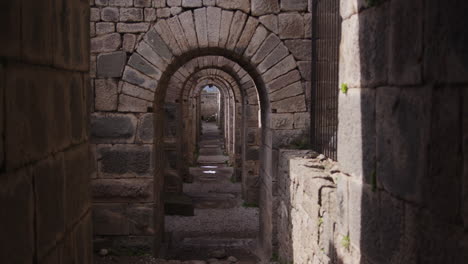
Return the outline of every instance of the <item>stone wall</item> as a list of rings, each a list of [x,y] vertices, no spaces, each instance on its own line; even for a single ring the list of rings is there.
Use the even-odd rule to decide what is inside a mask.
[[[90,175],[95,172],[94,160],[91,156],[88,142],[89,122],[89,104],[92,98],[89,76],[89,3],[85,1],[43,1],[3,1],[0,5],[0,30],[2,37],[0,44],[0,232],[0,263],[92,263],[92,249]]]
[[[207,117],[216,116],[216,118],[219,114],[220,104],[220,100],[219,93],[209,93],[202,91],[201,96],[201,100],[200,105],[201,103],[201,110],[200,112],[201,116],[207,118]]]
[[[282,169],[285,182],[278,211],[279,259],[285,263],[466,263],[468,248],[467,218],[468,145],[467,107],[468,97],[467,29],[459,22],[465,18],[462,10],[468,6],[463,1],[406,1],[402,0],[382,1],[341,1],[342,33],[340,56],[340,83],[348,84],[349,90],[339,96],[338,163],[330,167],[328,161],[315,158],[288,158],[284,153],[280,159],[290,160]]]
[[[150,209],[153,199],[158,199],[162,195],[151,187],[160,166],[165,167],[167,160],[183,160],[175,154],[191,145],[168,141],[186,136],[181,134],[173,133],[174,137],[161,139],[167,145],[175,146],[162,155],[162,149],[154,149],[153,141],[159,134],[151,133],[166,125],[178,129],[184,125],[162,123],[167,117],[158,116],[159,104],[165,100],[176,106],[181,106],[186,102],[177,95],[180,90],[195,87],[197,81],[189,77],[203,70],[212,71],[211,76],[216,76],[216,71],[226,71],[234,80],[226,83],[229,90],[238,85],[240,92],[229,105],[230,116],[226,116],[225,125],[228,148],[238,153],[228,153],[232,160],[247,160],[245,170],[240,172],[249,175],[247,186],[254,191],[249,199],[257,202],[260,185],[260,159],[265,158],[268,167],[276,160],[260,156],[261,149],[265,147],[267,153],[300,137],[307,137],[310,81],[310,33],[311,18],[309,1],[249,0],[93,0],[91,4],[91,74],[95,97],[91,126],[98,167],[97,178],[93,180],[93,196],[96,202],[95,211],[95,234],[100,241],[107,243],[105,238],[112,236],[113,241],[143,238],[144,244],[151,236],[161,236],[160,230],[152,225],[162,216],[154,216]],[[129,219],[129,211],[136,206],[141,209],[141,217]],[[260,122],[268,135],[269,141],[262,145],[264,138],[259,129]],[[170,115],[189,116],[183,106],[181,111]],[[153,127],[152,119],[154,115],[161,123]],[[240,155],[243,143],[249,150]],[[271,219],[271,209],[263,217]],[[263,120],[259,120],[258,111],[262,112]],[[265,109],[260,109],[259,104],[261,100]],[[157,189],[160,183],[156,182],[153,186]],[[270,175],[264,181],[272,181]],[[194,121],[185,124],[194,126]],[[139,230],[130,227],[137,225]]]

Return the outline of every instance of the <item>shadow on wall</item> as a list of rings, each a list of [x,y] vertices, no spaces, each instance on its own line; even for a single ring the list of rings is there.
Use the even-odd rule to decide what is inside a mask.
[[[351,176],[348,182],[349,198],[349,237],[352,246],[360,250],[362,263],[465,263],[468,258],[468,174],[468,139],[467,111],[468,99],[468,34],[465,21],[468,2],[459,0],[444,1],[432,0],[407,1],[403,0],[360,0],[358,5],[359,15],[348,16],[352,7],[341,6],[344,18],[342,43],[346,48],[342,82],[346,82],[351,88],[348,93],[340,95],[340,111],[348,111],[348,105],[355,111],[360,108],[359,120],[353,120],[361,124],[360,138],[352,138],[347,145],[359,149],[361,153],[351,152],[339,158],[340,163],[355,162],[354,158],[347,156],[356,154],[361,160],[361,168],[349,167],[355,175],[362,175],[362,178]],[[353,197],[361,201],[359,210],[351,206]],[[352,222],[353,214],[360,213],[360,222]],[[352,46],[353,40],[358,37],[359,47]],[[359,197],[352,193],[361,192]]]

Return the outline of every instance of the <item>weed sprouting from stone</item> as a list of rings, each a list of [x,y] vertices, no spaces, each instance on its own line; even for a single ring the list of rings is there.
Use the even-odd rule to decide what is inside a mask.
[[[350,239],[349,235],[345,235],[347,236],[343,236],[341,243],[344,248],[348,250],[349,250],[350,244]]]

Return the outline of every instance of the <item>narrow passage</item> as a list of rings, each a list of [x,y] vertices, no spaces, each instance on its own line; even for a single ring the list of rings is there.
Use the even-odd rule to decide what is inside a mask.
[[[193,259],[214,261],[214,257],[221,261],[220,263],[230,263],[227,259],[232,256],[231,260],[237,259],[239,263],[257,263],[255,258],[251,251],[255,248],[255,241],[259,228],[259,216],[258,208],[245,206],[241,197],[241,183],[233,181],[234,168],[229,166],[228,157],[224,151],[224,140],[219,128],[215,122],[202,122],[202,133],[199,144],[198,166],[190,168],[190,172],[194,179],[192,183],[186,183],[183,187],[184,193],[193,200],[195,208],[195,216],[190,217],[184,216],[166,216],[166,232],[169,232],[171,239],[167,258],[187,260]]]

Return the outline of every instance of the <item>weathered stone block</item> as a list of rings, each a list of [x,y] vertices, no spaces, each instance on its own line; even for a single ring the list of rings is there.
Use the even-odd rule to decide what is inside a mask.
[[[144,39],[145,41],[152,49],[155,52],[163,59],[167,62],[170,62],[173,56],[173,55],[167,45],[157,32],[153,29],[152,29],[145,35]],[[153,58],[152,57],[151,52],[147,52],[147,54],[143,53],[141,54],[143,55],[150,55],[145,57]],[[165,66],[165,64],[154,64],[157,66]],[[149,61],[156,61],[153,63],[157,63],[157,62],[155,57],[154,59]],[[193,28],[193,22],[192,24],[192,30]],[[196,40],[196,34],[195,36],[195,42]],[[142,45],[142,49],[144,48]],[[188,12],[184,13],[185,14]]]
[[[96,53],[105,52],[109,52],[117,50],[121,45],[121,38],[120,34],[116,33],[110,33],[112,34],[108,34],[96,37],[91,39],[91,52]]]
[[[187,40],[184,35],[184,33],[180,22],[178,18],[179,17],[173,17],[169,19],[167,19],[167,24],[182,52],[186,52],[189,48]]]
[[[256,30],[258,24],[258,20],[256,18],[250,17],[249,17],[238,41],[235,48],[235,52],[239,54],[243,54],[248,45],[251,40],[252,37]]]
[[[284,11],[306,11],[308,6],[308,0],[281,0],[281,10]]]
[[[0,259],[7,260],[12,263],[29,263],[33,261],[35,244],[34,237],[34,193],[33,191],[31,177],[25,169],[12,174],[2,174],[0,178],[0,211],[2,215],[2,225],[0,225],[0,230],[3,240],[7,241],[0,252]]]
[[[202,5],[202,0],[182,0],[182,7],[191,8],[197,7],[201,7]]]
[[[152,0],[134,0],[134,6],[137,7],[151,7],[152,5]]]
[[[254,55],[260,46],[268,35],[268,31],[263,26],[259,26],[256,30],[244,54],[244,56],[250,57]]]
[[[275,14],[279,12],[279,0],[251,0],[251,5],[252,15],[257,16],[261,16],[263,15],[275,13]]]
[[[302,112],[307,111],[307,109],[305,103],[305,99],[304,95],[301,95],[297,96],[288,98],[275,102],[273,102],[271,107],[279,113],[286,112]]]
[[[91,139],[93,143],[132,143],[134,140],[135,132],[136,130],[137,120],[135,116],[131,114],[126,115],[124,114],[108,114],[104,115],[100,114],[93,114],[91,118]]]
[[[260,73],[263,73],[269,69],[274,65],[278,63],[278,62],[289,54],[289,52],[285,45],[281,42],[270,54],[266,56],[264,60],[259,64],[257,68]]]
[[[145,145],[140,146],[132,145],[116,145],[112,146],[98,146],[97,150],[100,158],[99,163],[100,175],[106,177],[124,177],[147,176],[151,176],[152,168],[152,150],[151,146]]]
[[[137,36],[134,34],[125,34],[123,37],[122,47],[125,52],[133,52],[136,44]]]
[[[136,22],[143,21],[143,9],[141,8],[120,8],[120,14],[119,21],[126,22]]]
[[[197,48],[198,47],[198,43],[197,36],[195,31],[195,27],[193,21],[193,15],[191,11],[186,11],[178,16],[178,18],[184,31],[188,44],[191,49]]]
[[[101,17],[103,21],[114,22],[118,22],[119,20],[119,9],[114,7],[106,7],[101,10]]]
[[[206,6],[214,6],[216,4],[216,0],[203,0],[203,5]]]
[[[264,73],[262,75],[263,80],[267,83],[271,81],[279,76],[283,75],[297,67],[296,61],[294,59],[292,55],[290,55],[285,58],[276,64],[274,66]]]
[[[311,55],[312,51],[312,41],[310,40],[286,40],[285,43],[289,50],[294,56],[296,60],[309,61],[313,60],[312,59]]]
[[[115,27],[114,23],[106,22],[99,22],[101,23],[96,23],[95,28],[96,31],[94,32],[98,35],[106,34],[110,33],[115,32]]]
[[[237,9],[242,11],[245,13],[249,13],[250,11],[250,1],[248,0],[216,0],[216,5],[224,9]]]
[[[171,8],[160,8],[156,10],[156,16],[159,18],[166,18],[170,17],[171,14],[170,9]]]
[[[157,18],[156,9],[152,8],[145,8],[144,11],[144,18],[146,22],[154,22]]]
[[[89,144],[83,144],[81,145],[70,149],[66,152],[64,157],[65,163],[65,195],[64,199],[65,207],[65,227],[69,228],[75,225],[82,218],[84,213],[91,207],[91,195],[89,186],[90,184],[89,159],[88,157],[89,153]]]
[[[209,18],[207,21],[208,44],[211,47],[217,47],[219,42],[221,18],[221,10],[220,8],[212,7],[208,7],[207,10],[207,17]]]
[[[123,82],[122,86],[121,87],[121,93],[124,94],[137,98],[142,99],[148,101],[153,101],[155,97],[155,93],[151,91],[138,86],[133,85],[126,82]]]
[[[308,112],[305,112],[301,113],[295,113],[294,116],[294,128],[297,129],[308,129],[310,128],[310,124],[311,114]]]
[[[171,7],[180,6],[182,1],[180,0],[167,0],[167,5]]]
[[[270,100],[273,102],[283,100],[283,99],[299,95],[304,93],[303,89],[302,84],[301,82],[297,82],[288,86],[276,91],[272,93],[270,93]]]
[[[261,45],[258,49],[254,56],[251,59],[252,63],[256,65],[260,63],[265,57],[269,55],[272,50],[281,42],[279,38],[275,35],[274,34],[270,34]]]
[[[276,15],[266,15],[260,17],[259,20],[266,28],[276,34],[278,34],[279,27],[278,22],[278,16]]]
[[[295,70],[293,70],[277,78],[266,84],[266,86],[267,90],[271,93],[278,90],[283,88],[295,82],[300,80],[301,78],[299,71]]]
[[[220,31],[219,47],[225,47],[228,40],[230,29],[230,25],[231,25],[234,14],[233,12],[224,10],[222,11],[222,15],[221,22],[222,20]]]
[[[148,89],[152,91],[156,91],[157,83],[157,81],[147,76],[132,68],[127,66],[125,69],[122,79],[128,82]]]
[[[153,0],[153,7],[159,8],[167,6],[166,5],[166,0]]]
[[[142,116],[139,121],[138,129],[137,133],[138,137],[138,140],[144,143],[152,143],[154,138],[154,116],[151,112]]]
[[[92,182],[92,191],[93,197],[97,202],[101,201],[108,202],[127,202],[131,201],[136,202],[138,201],[143,202],[147,201],[148,202],[152,201],[153,197],[153,183],[151,179],[97,179]]]
[[[160,79],[162,74],[161,71],[143,58],[137,53],[134,53],[130,58],[128,64],[133,67],[137,70],[157,80],[159,80]]]
[[[391,4],[389,27],[389,76],[388,76],[390,84],[399,85],[415,85],[422,83],[422,67],[421,58],[423,50],[423,1],[403,1],[399,0]]]
[[[127,204],[93,204],[93,230],[95,236],[104,235],[129,235],[129,229],[130,225],[126,210],[127,208]]]
[[[302,78],[307,81],[311,81],[312,79],[312,62],[310,61],[298,61],[297,64],[301,74]]]
[[[171,7],[170,10],[171,15],[174,16],[175,16],[181,13],[184,10],[180,7]]]
[[[98,77],[118,77],[122,76],[122,73],[126,62],[127,56],[125,52],[121,51],[111,53],[98,55],[97,60],[97,73]]]
[[[133,0],[109,0],[109,5],[111,6],[128,7],[133,5]]]
[[[301,15],[297,13],[283,13],[278,15],[279,21],[279,37],[282,39],[288,39],[303,38],[304,34],[304,23],[302,15]]]
[[[377,89],[376,99],[376,116],[377,168],[376,175],[378,182],[386,190],[391,193],[407,200],[419,203],[422,202],[423,191],[426,186],[423,181],[427,177],[430,122],[431,105],[430,100],[433,90],[429,87],[421,87],[409,89],[405,89],[393,87],[383,87]]]
[[[277,130],[273,131],[272,146],[274,148],[280,148],[284,147],[285,148],[289,148],[291,143],[297,140],[302,140],[306,137],[305,136],[304,132],[301,130],[291,129],[293,130]]]
[[[123,112],[133,112],[142,113],[147,112],[148,108],[148,107],[152,107],[152,103],[148,102],[148,101],[133,97],[125,95],[123,95],[123,94],[119,96],[119,100],[118,111]]]
[[[194,15],[195,25],[198,41],[199,47],[202,48],[208,47],[207,23],[206,10],[206,8],[200,8],[202,9],[197,9],[194,11]]]
[[[356,176],[366,183],[371,184],[373,175],[375,175],[375,150],[376,146],[375,139],[376,136],[375,131],[375,103],[376,99],[375,90],[371,89],[351,89],[345,94],[340,92],[339,96],[338,129],[338,141],[337,153],[340,163],[346,172]]]
[[[113,111],[117,109],[117,102],[118,98],[117,83],[115,80],[110,79],[106,80],[102,79],[97,79],[94,81],[95,87],[95,91],[94,106],[95,110],[100,111]]]
[[[91,8],[90,11],[90,21],[95,22],[100,20],[101,19],[100,14],[100,9],[98,8]]]
[[[293,115],[291,114],[278,114],[274,113],[270,115],[271,120],[270,123],[271,128],[276,129],[293,129],[293,121],[294,123]]]
[[[117,31],[121,33],[132,33],[145,32],[147,31],[149,27],[149,23],[145,22],[140,22],[142,23],[118,23],[117,26]]]
[[[94,0],[96,6],[107,6],[108,4],[108,0]]]

